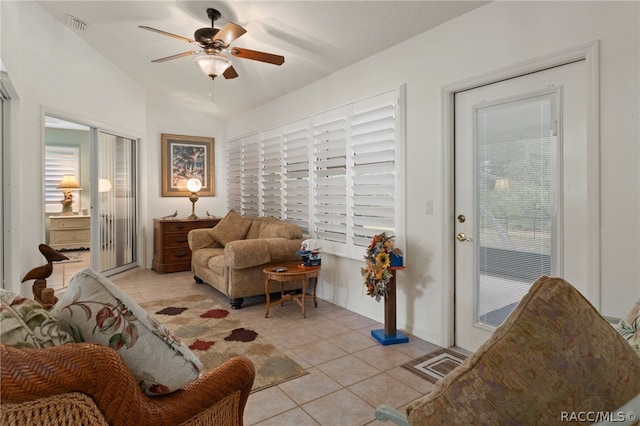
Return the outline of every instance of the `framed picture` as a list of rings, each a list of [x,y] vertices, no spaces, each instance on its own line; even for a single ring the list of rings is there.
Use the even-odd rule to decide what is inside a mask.
[[[183,197],[191,195],[186,186],[187,181],[192,178],[199,178],[202,184],[202,189],[198,192],[198,196],[215,196],[214,181],[214,138],[168,134],[162,134],[162,197],[179,196]]]

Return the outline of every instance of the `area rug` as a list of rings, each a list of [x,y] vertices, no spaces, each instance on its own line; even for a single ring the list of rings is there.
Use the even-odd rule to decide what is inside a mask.
[[[236,355],[245,356],[253,362],[256,370],[256,376],[252,390],[254,392],[309,373],[302,367],[250,328],[241,323],[237,314],[220,306],[215,300],[199,295],[142,303],[141,306],[157,320],[163,324],[189,346],[204,365],[205,369],[212,369]]]
[[[468,357],[451,349],[439,349],[408,362],[401,366],[431,382],[435,383],[442,378],[459,365]]]

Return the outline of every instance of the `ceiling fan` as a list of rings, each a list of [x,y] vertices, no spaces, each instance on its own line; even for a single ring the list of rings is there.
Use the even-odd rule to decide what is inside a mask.
[[[238,74],[225,54],[227,52],[236,57],[254,60],[277,65],[283,64],[285,60],[283,56],[237,47],[230,47],[230,43],[246,33],[245,29],[239,25],[230,22],[220,29],[214,28],[214,22],[221,17],[220,11],[212,8],[207,8],[207,15],[211,20],[211,27],[206,27],[196,30],[192,39],[174,34],[147,26],[138,26],[143,29],[161,34],[199,46],[201,50],[189,51],[150,61],[157,63],[197,54],[196,62],[207,75],[213,79],[221,74],[227,79],[238,78]]]

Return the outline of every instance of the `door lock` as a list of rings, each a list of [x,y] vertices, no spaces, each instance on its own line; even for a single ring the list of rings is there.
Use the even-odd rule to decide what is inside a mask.
[[[466,221],[466,217],[462,214],[461,214],[457,216],[457,219],[459,223],[464,223]]]
[[[458,233],[456,237],[457,239],[458,240],[462,242],[471,242],[472,240],[472,238],[468,237],[464,233],[460,232],[461,233]]]

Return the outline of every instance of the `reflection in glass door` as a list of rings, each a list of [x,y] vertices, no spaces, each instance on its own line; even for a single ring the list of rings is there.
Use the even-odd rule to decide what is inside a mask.
[[[137,151],[136,140],[119,136],[102,131],[97,131],[97,143],[95,147],[98,167],[97,178],[98,185],[97,202],[93,204],[98,208],[99,247],[92,251],[93,264],[98,266],[98,270],[106,275],[111,275],[137,266],[137,211],[138,207],[137,202],[136,155]]]

